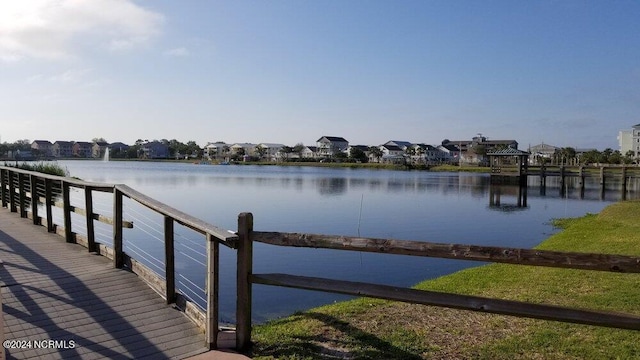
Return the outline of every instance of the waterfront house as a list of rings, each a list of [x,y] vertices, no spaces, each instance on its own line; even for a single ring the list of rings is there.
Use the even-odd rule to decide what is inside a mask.
[[[304,146],[300,154],[300,157],[304,159],[313,159],[317,158],[318,154],[317,153],[317,146]]]
[[[167,145],[157,141],[153,141],[142,145],[141,149],[142,157],[148,159],[163,159],[169,157],[169,149]]]
[[[32,154],[37,157],[50,157],[53,155],[52,152],[52,148],[53,144],[50,141],[46,140],[34,140],[31,145],[31,150]]]
[[[531,146],[528,148],[528,152],[532,155],[529,159],[530,163],[540,164],[544,162],[551,162],[557,152],[560,151],[560,148],[552,145],[542,143],[537,145]]]
[[[405,141],[391,140],[381,145],[386,145],[395,146],[401,149],[406,152],[413,144],[411,142]]]
[[[72,152],[74,157],[84,158],[88,158],[92,156],[92,148],[93,144],[89,142],[76,142],[73,144],[73,148]]]
[[[381,161],[382,163],[403,164],[406,162],[405,151],[398,146],[394,145],[387,145],[383,144],[383,145],[378,146],[382,153]]]
[[[423,144],[414,144],[409,146],[405,151],[410,157],[412,163],[416,164],[429,165],[433,165],[438,164],[444,161],[445,154],[437,148],[431,145]]]
[[[285,147],[285,144],[271,143],[261,143],[256,146],[254,150],[256,155],[260,157],[269,161],[276,161],[280,155],[279,156],[279,151]],[[296,157],[297,157],[297,154],[292,154]]]
[[[92,157],[95,158],[102,158],[104,155],[109,144],[106,142],[101,141],[97,141],[92,144]]]
[[[55,141],[52,146],[52,155],[57,158],[69,158],[73,156],[73,144],[75,144],[71,141]]]
[[[230,149],[229,145],[222,141],[218,141],[213,143],[208,143],[204,148],[204,157],[210,160],[223,157],[227,155],[227,153]]]
[[[518,149],[518,142],[514,140],[489,140],[480,134],[477,135],[479,136],[473,137],[471,141],[466,140],[464,141],[458,140],[454,141],[444,140],[441,145],[457,145],[460,149],[460,161],[466,163],[484,165],[488,165],[488,159],[486,155],[489,152],[493,152],[507,148]]]
[[[317,145],[317,153],[319,157],[323,157],[325,158],[332,157],[338,152],[344,152],[348,148],[349,144],[347,140],[341,137],[331,136],[323,136],[316,141]]]
[[[256,155],[256,148],[257,144],[249,143],[236,143],[230,146],[230,150],[231,154],[235,155],[254,156]]]
[[[127,153],[128,150],[130,146],[125,144],[121,142],[115,142],[108,145],[111,157],[126,157]]]
[[[635,157],[640,157],[640,124],[632,126],[632,129],[628,130],[623,130],[619,132],[618,138],[620,149],[621,155],[626,155],[628,151],[633,151]]]
[[[447,144],[445,145],[440,145],[436,147],[441,153],[441,161],[445,163],[454,164],[459,163],[460,159],[460,148],[452,144]]]

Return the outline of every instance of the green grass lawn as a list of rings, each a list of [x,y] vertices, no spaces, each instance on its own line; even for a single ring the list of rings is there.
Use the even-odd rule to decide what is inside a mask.
[[[252,356],[259,359],[561,359],[640,359],[640,332],[497,315],[361,298],[317,308],[254,327]],[[640,316],[640,275],[499,264],[493,264],[468,269],[446,276],[417,284],[418,289],[448,292],[606,311],[631,313]],[[640,256],[640,201],[628,201],[611,205],[598,214],[575,219],[566,219],[555,221],[564,230],[540,244],[539,249],[565,251],[619,254]]]

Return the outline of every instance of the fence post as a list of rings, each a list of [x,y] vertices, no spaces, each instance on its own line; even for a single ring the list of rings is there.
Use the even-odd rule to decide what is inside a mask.
[[[55,228],[53,222],[53,218],[52,211],[53,203],[52,180],[45,178],[45,203],[47,223],[47,232],[55,232]]]
[[[65,181],[61,181],[62,185],[63,199],[63,206],[64,224],[65,236],[66,242],[71,243],[75,242],[73,238],[72,227],[71,215],[70,192],[70,188],[69,184]]]
[[[4,342],[4,323],[2,305],[2,287],[0,287],[0,340],[3,344]],[[0,347],[0,359],[4,360],[6,357],[5,358],[5,353],[4,346]]]
[[[7,187],[6,176],[6,170],[4,169],[0,169],[0,196],[1,206],[3,207],[7,207],[7,190],[6,185]]]
[[[207,249],[207,268],[206,289],[207,305],[206,313],[205,336],[206,342],[205,346],[209,349],[212,350],[217,348],[217,339],[219,331],[219,306],[218,302],[219,288],[219,243],[213,235],[206,233]]]
[[[97,252],[95,237],[93,213],[92,188],[87,186],[84,188],[85,196],[86,221],[87,231],[87,244],[88,252]]]
[[[25,182],[25,175],[22,173],[18,173],[18,187],[19,199],[20,217],[22,218],[26,218],[27,216],[26,203]]]
[[[115,187],[113,192],[114,196],[113,217],[113,233],[114,263],[114,268],[122,268],[124,264],[123,243],[123,234],[122,230],[123,220],[123,193],[116,188]]]
[[[41,225],[41,221],[38,212],[38,208],[39,198],[37,188],[38,177],[32,174],[30,176],[31,208],[33,224],[36,225]]]
[[[12,171],[8,171],[9,192],[9,203],[10,211],[13,212],[17,212],[17,209],[15,201],[15,189],[14,176],[14,172]]]
[[[251,312],[252,298],[251,294],[252,286],[250,278],[252,274],[252,246],[251,233],[253,230],[253,215],[250,213],[241,213],[238,218],[238,234],[237,265],[237,279],[236,332],[236,349],[240,351],[247,349],[251,341]]]
[[[175,266],[174,243],[174,220],[169,216],[164,216],[164,233],[165,255],[165,260],[166,296],[166,303],[170,304],[175,302]]]

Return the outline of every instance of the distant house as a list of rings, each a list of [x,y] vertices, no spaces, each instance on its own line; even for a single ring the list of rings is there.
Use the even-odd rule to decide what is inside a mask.
[[[458,146],[452,144],[442,145],[436,147],[441,153],[442,158],[442,162],[449,163],[453,163],[457,164],[460,160],[460,149]]]
[[[323,157],[330,157],[334,156],[338,152],[344,152],[348,148],[349,144],[347,140],[341,137],[329,136],[323,136],[317,140],[317,152],[318,156]]]
[[[549,159],[549,161],[554,158],[554,156],[561,148],[547,144],[542,143],[537,145],[531,146],[529,147],[528,151],[531,155],[529,159],[533,163],[540,163],[547,160],[542,159]]]
[[[115,142],[108,145],[108,147],[110,152],[110,156],[115,157],[126,157],[126,154],[130,146],[121,142]]]
[[[230,149],[231,153],[235,155],[240,155],[238,154],[249,156],[255,156],[256,154],[256,148],[257,144],[249,143],[236,143],[232,145],[231,144]]]
[[[386,163],[400,164],[404,164],[406,161],[405,155],[405,151],[401,147],[394,145],[386,145],[384,144],[379,146],[379,148],[382,152],[381,162]]]
[[[411,142],[405,141],[391,140],[387,142],[382,145],[387,145],[396,146],[404,151],[405,151],[413,145]]]
[[[230,149],[229,145],[223,142],[219,141],[218,142],[210,143],[204,146],[204,157],[210,160],[226,156],[226,154]]]
[[[31,151],[34,156],[47,157],[49,157],[53,155],[52,153],[52,149],[53,145],[50,141],[46,140],[36,140],[32,142],[31,147],[32,151]]]
[[[621,154],[625,156],[628,151],[633,151],[635,157],[640,157],[640,124],[632,126],[632,129],[628,130],[624,130],[619,132],[618,138],[620,149]]]
[[[69,158],[73,156],[73,147],[74,143],[71,141],[57,141],[53,143],[52,148],[52,155],[57,158]]]
[[[74,157],[85,158],[87,158],[92,157],[93,149],[92,151],[93,144],[89,142],[76,142],[73,144],[73,148],[72,152]]]
[[[306,159],[313,159],[318,157],[317,148],[317,146],[304,146],[301,153],[301,158]]]
[[[278,155],[280,150],[286,146],[284,144],[274,143],[261,143],[256,146],[254,150],[255,150],[256,156],[260,156],[264,159],[271,161],[276,161],[279,155]],[[296,156],[298,155],[294,154]]]
[[[102,158],[104,155],[109,145],[107,142],[97,141],[92,144],[92,157],[97,158]]]
[[[345,151],[348,156],[351,157],[353,156],[353,151],[359,151],[363,153],[366,160],[364,159],[360,159],[356,158],[355,160],[362,161],[369,161],[370,155],[370,150],[369,146],[365,145],[350,145]]]
[[[460,149],[460,161],[472,164],[479,164],[488,163],[487,153],[507,148],[518,149],[518,142],[514,140],[489,140],[485,137],[481,135],[477,135],[479,136],[473,137],[471,141],[466,140],[464,141],[451,141],[447,140],[443,141],[442,145],[457,145]]]
[[[431,145],[423,144],[415,144],[410,146],[408,152],[410,156],[412,163],[428,165],[432,165],[441,163],[444,161],[445,155],[442,151],[435,147]]]
[[[141,149],[142,157],[148,159],[163,159],[169,157],[169,149],[167,145],[162,143],[158,141],[153,141],[142,145]]]

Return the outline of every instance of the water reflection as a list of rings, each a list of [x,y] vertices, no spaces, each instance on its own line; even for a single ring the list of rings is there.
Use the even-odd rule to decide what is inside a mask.
[[[507,212],[514,211],[526,210],[528,206],[527,203],[527,186],[490,184],[489,199],[489,209]]]

